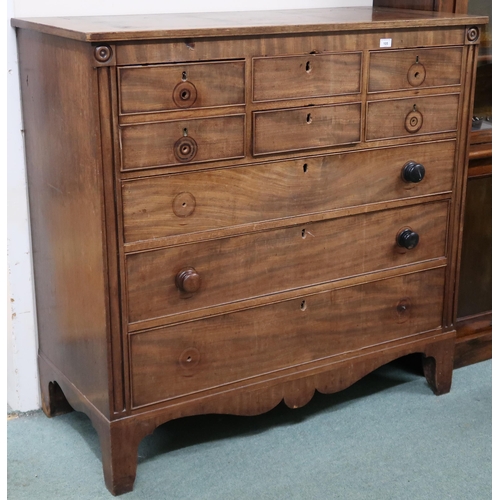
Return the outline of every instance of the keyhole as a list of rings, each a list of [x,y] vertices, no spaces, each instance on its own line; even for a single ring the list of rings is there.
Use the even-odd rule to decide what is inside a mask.
[[[419,62],[419,57],[417,54],[416,59],[416,64],[420,63]]]
[[[187,81],[187,75],[186,71],[183,71],[182,74],[182,81]]]
[[[184,137],[188,136],[188,130],[189,129],[185,128],[183,130],[183,135]]]
[[[311,65],[310,61],[307,61],[305,68],[306,72],[309,73],[310,73],[312,68],[311,69]]]
[[[300,309],[303,311],[305,311],[307,307],[306,301],[304,300],[303,300],[300,305]]]
[[[303,165],[303,172],[306,173],[308,169],[308,165],[307,163]]]
[[[417,111],[417,107],[415,103],[413,106],[413,111]]]
[[[312,117],[310,112],[308,115],[307,113],[307,117],[306,120],[307,124],[311,124],[312,122]]]
[[[304,228],[301,233],[303,239],[307,238],[306,237],[306,231]]]

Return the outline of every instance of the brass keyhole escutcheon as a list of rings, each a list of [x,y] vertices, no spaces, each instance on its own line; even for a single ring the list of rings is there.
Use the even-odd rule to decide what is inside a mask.
[[[421,128],[423,124],[423,117],[421,113],[415,109],[409,113],[406,117],[405,122],[405,126],[406,130],[410,133],[414,133],[418,132]]]
[[[196,102],[197,98],[197,89],[191,82],[183,81],[177,85],[174,89],[172,98],[174,102],[178,107],[183,108],[188,108],[192,106]]]
[[[191,137],[181,137],[174,145],[174,154],[177,159],[182,162],[187,162],[192,160],[196,155],[198,148],[196,141]]]
[[[416,62],[409,68],[407,76],[408,81],[412,86],[416,87],[421,85],[425,81],[426,75],[426,71],[424,65],[419,62]]]

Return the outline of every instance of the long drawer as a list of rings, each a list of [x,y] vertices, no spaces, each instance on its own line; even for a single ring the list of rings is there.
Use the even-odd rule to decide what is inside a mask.
[[[455,141],[443,142],[309,158],[242,167],[172,175],[127,181],[122,184],[124,232],[125,242],[132,242],[277,219],[333,210],[339,208],[451,191],[453,180]],[[406,182],[401,177],[402,167],[411,161],[423,164],[426,176],[420,183]]]
[[[357,349],[376,345],[440,327],[442,319],[444,268],[433,270],[347,288],[321,293],[266,306],[136,334],[130,337],[131,358],[132,402],[135,407],[194,393],[296,366],[303,365]]]
[[[360,142],[361,129],[361,104],[357,103],[336,105],[308,106],[299,108],[275,110],[254,112],[254,136],[253,153],[257,155],[331,147],[338,145]]]
[[[444,201],[312,223],[304,225],[139,253],[128,255],[126,259],[129,322],[134,322],[171,315],[329,281],[341,278],[445,256],[445,248],[448,212],[448,201]],[[397,245],[397,237],[406,227],[419,234],[420,240],[415,248],[408,250]]]

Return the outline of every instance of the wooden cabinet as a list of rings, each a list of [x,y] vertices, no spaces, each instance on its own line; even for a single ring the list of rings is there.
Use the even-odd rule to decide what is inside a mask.
[[[412,14],[386,9],[354,8],[259,13],[12,20],[18,31],[39,332],[39,367],[44,410],[50,417],[74,408],[88,414],[100,436],[106,485],[115,495],[132,490],[140,439],[168,420],[203,413],[259,414],[283,401],[293,409],[308,403],[316,390],[326,393],[342,390],[382,364],[409,353],[422,353],[425,375],[436,395],[450,390],[456,334],[454,285],[456,281],[474,75],[482,17]]]

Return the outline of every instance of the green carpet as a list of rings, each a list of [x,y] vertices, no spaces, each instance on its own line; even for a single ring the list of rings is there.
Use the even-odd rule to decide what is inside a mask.
[[[316,394],[312,401],[300,410],[290,410],[282,404],[267,414],[256,417],[241,417],[212,415],[186,418],[167,423],[143,440],[139,449],[139,462],[134,491],[121,497],[125,499],[218,499],[293,499],[426,500],[430,499],[479,500],[491,498],[491,427],[492,421],[491,360],[455,370],[451,393],[438,397],[434,396],[422,376],[400,361],[383,367],[342,392],[331,395]],[[97,434],[86,416],[76,412],[50,419],[38,411],[8,421],[8,499],[64,499],[93,500],[113,498],[104,485]]]

